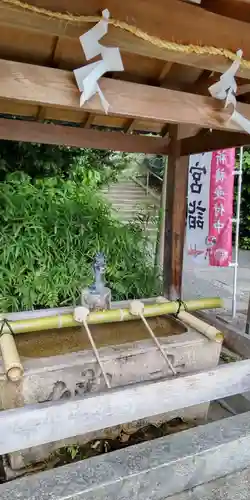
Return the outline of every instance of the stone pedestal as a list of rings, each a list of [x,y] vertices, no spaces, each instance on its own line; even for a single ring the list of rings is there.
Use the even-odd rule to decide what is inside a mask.
[[[1,387],[1,403],[2,409],[48,401],[53,401],[75,397],[82,397],[86,394],[102,391],[106,388],[100,368],[92,351],[86,350],[62,355],[23,360],[24,376],[21,384],[15,384],[8,382],[2,378]],[[124,386],[136,382],[154,380],[164,377],[172,377],[172,373],[160,352],[151,339],[146,339],[124,344],[99,348],[99,353],[106,373],[112,387]],[[182,324],[180,330],[185,332],[158,338],[161,343],[177,372],[181,374],[213,368],[217,366],[220,354],[221,344],[209,340],[194,330],[188,329]],[[159,425],[163,422],[179,416],[187,420],[196,420],[200,421],[206,419],[209,404],[205,403],[197,406],[191,407],[169,414],[165,414],[113,428],[106,429],[90,435],[79,436],[63,442],[58,442],[33,448],[19,453],[13,453],[10,457],[10,462],[13,469],[19,469],[30,463],[46,459],[51,452],[66,444],[77,443],[82,444],[94,439],[118,437],[122,429],[127,434],[133,433],[139,428],[151,423]],[[133,322],[128,322],[127,329],[133,329]]]

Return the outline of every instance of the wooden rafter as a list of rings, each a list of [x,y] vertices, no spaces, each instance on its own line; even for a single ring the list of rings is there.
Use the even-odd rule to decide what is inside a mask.
[[[214,83],[218,80],[218,76],[214,75],[212,72],[205,70],[200,72],[200,74],[198,78],[193,82],[188,82],[190,83],[186,85],[185,91],[197,94],[206,95],[208,96],[209,94],[208,88]]]
[[[109,115],[131,118],[138,118],[166,123],[193,124],[201,127],[234,131],[240,130],[238,125],[228,119],[229,117],[221,102],[210,97],[196,95],[154,87],[111,79],[103,78],[100,82],[101,89],[110,105]],[[79,92],[71,72],[56,69],[41,67],[9,61],[0,60],[1,83],[0,88],[0,98],[40,106],[72,110],[82,113],[86,111],[90,113],[103,114],[103,109],[98,95],[94,97],[81,108],[79,102]],[[237,108],[246,118],[250,119],[250,104],[239,103]]]
[[[245,146],[250,145],[250,135],[243,133],[234,133],[219,131],[214,131],[210,132],[209,130],[205,131],[203,130],[196,135],[192,137],[185,138],[180,141],[181,156],[184,156],[192,154],[205,152],[225,148]]]
[[[90,112],[85,119],[80,125],[82,128],[88,129],[91,128],[92,123],[94,118],[94,114],[93,116]]]
[[[163,86],[164,81],[167,75],[170,71],[174,63],[166,62],[163,66],[160,73],[158,78],[159,86]],[[126,127],[124,129],[125,132],[128,133],[132,132],[134,127],[135,127],[136,120],[131,120],[128,126],[126,124]],[[165,126],[164,126],[161,132],[161,136],[163,137],[166,136],[165,130]]]
[[[202,0],[202,6],[212,12],[236,19],[241,20],[245,22],[250,22],[250,4],[249,0]]]
[[[248,23],[226,17],[178,0],[158,0],[157,3],[150,0],[128,0],[125,4],[112,0],[107,0],[105,4],[112,14],[113,18],[130,23],[146,33],[171,42],[175,41],[179,43],[197,45],[198,40],[200,46],[211,46],[228,49],[235,51],[241,47],[245,58],[250,59],[249,32],[249,27]],[[110,27],[106,40],[108,44],[119,46],[122,51],[128,52],[173,62],[194,66],[214,71],[223,72],[228,66],[228,62],[224,57],[206,53],[201,56],[191,51],[187,53],[174,50],[168,50],[146,41],[125,30]],[[92,26],[88,23],[82,24],[78,22],[73,23],[26,10],[22,10],[0,2],[0,24],[31,30],[40,31],[61,37],[77,38]],[[101,9],[101,2],[96,1],[90,4],[85,2],[77,3],[75,10],[79,14],[98,14]],[[64,1],[64,11],[72,11],[74,6],[70,2]],[[241,76],[250,79],[250,69],[242,69]],[[60,7],[60,3],[55,4],[54,10]]]
[[[163,137],[163,138],[168,136],[169,132],[169,128],[170,126],[169,124],[165,124],[167,125],[164,125],[161,131],[161,137]]]
[[[184,76],[184,81],[181,86],[182,88],[175,90],[181,90],[185,92],[188,92],[205,95],[208,95],[208,91],[204,94],[204,89],[208,90],[209,84],[209,80],[210,72],[198,70],[198,77],[197,74],[197,69],[193,69],[185,78]],[[200,127],[196,127],[197,131],[191,130],[190,124],[182,127],[182,138],[188,136],[194,135],[198,131]],[[168,124],[162,127],[161,134],[162,138],[166,136],[168,132]],[[161,86],[168,89],[168,81],[161,81]],[[198,91],[201,89],[201,92]]]
[[[133,131],[134,123],[135,125],[135,120],[133,119],[128,119],[124,127],[123,128],[124,133],[128,134]]]
[[[164,81],[166,77],[169,73],[173,65],[173,63],[171,62],[166,62],[163,66],[159,75],[158,80],[161,85]]]
[[[45,108],[44,108],[41,106],[39,106],[38,109],[36,116],[36,120],[44,120],[45,116]]]
[[[7,119],[2,118],[0,121],[0,139],[18,141],[59,145],[63,145],[82,148],[88,148],[111,149],[118,151],[129,152],[143,152],[149,154],[164,154],[167,150],[167,141],[160,138],[149,137],[137,135],[129,135],[119,132],[110,132],[67,126],[51,124],[46,124],[30,121]]]

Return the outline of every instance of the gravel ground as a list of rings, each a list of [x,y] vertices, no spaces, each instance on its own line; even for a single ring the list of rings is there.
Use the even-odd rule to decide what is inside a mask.
[[[188,266],[184,259],[183,288],[183,296],[186,300],[200,297],[211,296],[218,296],[224,299],[225,314],[229,315],[231,313],[233,292],[233,281],[234,269],[229,267],[225,268],[209,267]],[[250,251],[239,251],[239,258],[238,274],[237,287],[237,314],[240,315],[245,314],[247,309],[250,290]]]

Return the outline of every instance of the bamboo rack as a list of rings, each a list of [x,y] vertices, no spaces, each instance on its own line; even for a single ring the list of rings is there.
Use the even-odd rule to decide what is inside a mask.
[[[18,334],[71,327],[76,327],[80,324],[76,322],[72,313],[70,314],[60,314],[53,316],[26,319],[24,320],[10,321],[11,326],[14,334]],[[223,307],[223,301],[217,297],[215,298],[204,298],[195,300],[191,300],[180,304],[178,301],[162,303],[157,303],[150,305],[145,305],[144,312],[144,317],[152,317],[170,314],[176,314],[182,311],[193,311],[197,310],[218,308]],[[91,312],[87,319],[87,324],[95,324],[110,323],[122,321],[128,321],[135,320],[135,317],[130,313],[129,309],[113,309],[106,311]],[[8,328],[4,326],[3,333],[8,333]]]

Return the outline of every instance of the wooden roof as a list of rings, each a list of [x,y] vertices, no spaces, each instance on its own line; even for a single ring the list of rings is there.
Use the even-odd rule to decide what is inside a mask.
[[[249,139],[239,131],[238,127],[225,121],[226,113],[220,104],[208,96],[208,88],[231,63],[237,49],[242,48],[245,61],[250,61],[250,0],[200,0],[200,4],[178,0],[128,0],[124,2],[117,0],[32,0],[27,4],[14,0],[0,0],[0,113],[2,117],[13,115],[41,122],[52,121],[78,125],[81,129],[89,132],[84,136],[92,143],[99,139],[89,129],[122,131],[123,135],[131,136],[137,133],[152,133],[162,137],[148,142],[147,151],[166,152],[169,123],[193,124],[192,133],[186,134],[184,126],[183,136],[199,133],[199,145],[205,140],[208,148],[212,137],[200,131],[209,129],[234,131],[238,134],[224,134],[224,140],[230,144],[233,136],[238,145]],[[86,63],[78,37],[96,24],[78,16],[99,16],[104,8],[108,8],[113,19],[119,22],[119,27],[110,24],[108,35],[101,42],[107,45],[120,47],[125,72],[108,74],[101,80],[101,86],[110,104],[110,114],[105,116],[98,97],[94,97],[83,108],[79,108],[79,92],[75,82],[72,70]],[[250,62],[243,64],[239,72],[239,83],[247,83],[250,78]],[[241,98],[240,111],[250,120],[250,107],[247,93]],[[0,137],[8,136],[11,127],[5,122],[0,122]],[[129,146],[127,138],[123,149],[137,150],[135,145]],[[213,140],[223,137],[223,132],[213,132]],[[12,131],[12,136],[19,127],[16,123]],[[48,141],[52,131],[47,129]],[[142,140],[137,149],[144,148]],[[185,152],[189,150],[188,142],[184,148]]]

